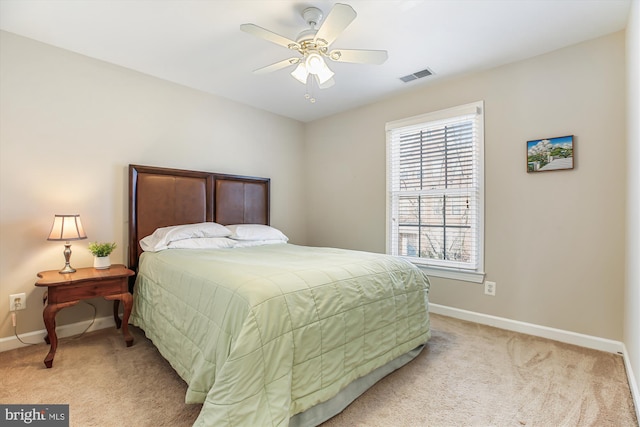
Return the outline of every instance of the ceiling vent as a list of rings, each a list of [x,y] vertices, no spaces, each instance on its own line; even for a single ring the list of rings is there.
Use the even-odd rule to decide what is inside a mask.
[[[418,71],[400,78],[402,81],[406,83],[414,80],[432,75],[433,73],[432,71],[428,69],[423,69],[425,70]]]

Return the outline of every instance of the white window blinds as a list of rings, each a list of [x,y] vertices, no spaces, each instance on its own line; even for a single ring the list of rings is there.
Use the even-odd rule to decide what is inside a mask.
[[[387,123],[388,235],[388,251],[392,254],[410,258],[414,262],[440,268],[480,272],[483,268],[482,242],[483,234],[483,178],[482,163],[483,135],[483,102],[477,102],[462,106],[394,122]]]

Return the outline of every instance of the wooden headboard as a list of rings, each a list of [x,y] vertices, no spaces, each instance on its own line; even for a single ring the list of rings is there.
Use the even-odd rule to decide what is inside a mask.
[[[264,224],[269,225],[270,179],[214,173],[134,165],[129,165],[129,268],[137,272],[138,259],[142,251],[138,240],[153,233],[157,228],[175,225],[213,221],[224,225],[245,223]]]

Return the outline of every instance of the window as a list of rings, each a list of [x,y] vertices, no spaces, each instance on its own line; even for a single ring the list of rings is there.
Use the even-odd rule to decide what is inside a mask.
[[[478,102],[388,123],[386,127],[387,137],[387,247],[388,253],[404,257],[425,268],[432,275],[471,281],[479,283],[483,281],[483,199],[483,101]]]

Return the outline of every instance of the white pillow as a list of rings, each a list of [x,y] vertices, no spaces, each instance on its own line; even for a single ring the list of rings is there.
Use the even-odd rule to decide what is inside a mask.
[[[289,238],[279,230],[271,226],[259,224],[237,224],[235,225],[228,225],[227,227],[231,232],[230,238],[237,240],[277,240],[283,242],[287,242]]]
[[[231,248],[236,245],[237,241],[223,237],[209,237],[207,238],[192,238],[179,240],[170,242],[167,249],[208,249]]]
[[[205,223],[189,224],[157,228],[152,235],[147,236],[140,240],[141,248],[145,251],[152,252],[166,249],[170,243],[175,241],[192,238],[217,237],[226,237],[230,235],[231,231],[222,225],[214,222],[203,222]]]
[[[236,244],[235,243],[234,248],[238,248],[258,246],[264,245],[279,244],[286,244],[286,241],[279,239],[275,240],[235,240]]]

